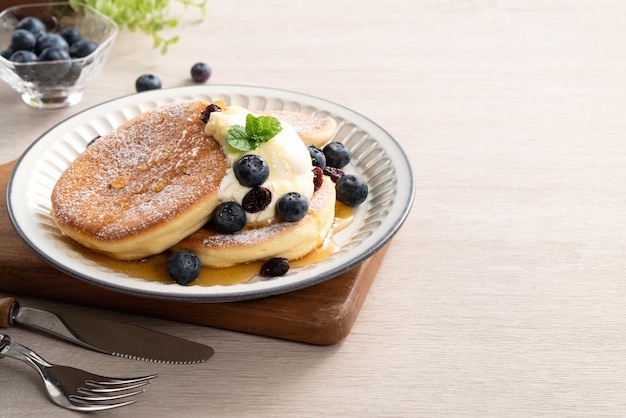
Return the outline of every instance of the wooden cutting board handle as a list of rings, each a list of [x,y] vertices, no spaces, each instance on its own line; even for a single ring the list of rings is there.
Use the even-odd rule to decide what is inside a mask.
[[[8,328],[12,326],[12,322],[11,315],[13,308],[17,302],[14,298],[10,297],[0,298],[0,327],[4,328]]]

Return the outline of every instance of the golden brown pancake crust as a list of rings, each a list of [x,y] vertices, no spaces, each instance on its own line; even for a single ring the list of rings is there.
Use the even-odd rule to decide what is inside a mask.
[[[67,235],[86,246],[120,259],[138,259],[163,251],[199,228],[206,222],[217,204],[217,191],[229,164],[218,143],[204,135],[205,124],[198,118],[208,102],[192,100],[174,102],[141,114],[120,126],[115,132],[105,135],[79,155],[59,179],[52,192],[52,214],[59,228]]]

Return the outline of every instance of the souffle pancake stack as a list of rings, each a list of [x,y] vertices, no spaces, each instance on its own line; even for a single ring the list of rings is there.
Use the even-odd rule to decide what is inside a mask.
[[[314,157],[333,136],[337,125],[334,119],[287,111],[252,112],[242,107],[195,100],[180,100],[161,106],[132,118],[113,131],[94,139],[60,176],[51,194],[52,216],[58,228],[67,236],[91,250],[119,260],[140,260],[158,254],[188,252],[198,259],[201,265],[215,268],[278,258],[288,260],[300,259],[321,246],[332,230],[337,199],[336,176],[332,179]],[[332,173],[342,173],[338,167]]]

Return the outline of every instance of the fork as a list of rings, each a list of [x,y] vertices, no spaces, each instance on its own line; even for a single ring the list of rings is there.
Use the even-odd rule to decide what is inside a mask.
[[[115,378],[96,375],[76,368],[49,363],[33,351],[17,343],[13,342],[8,335],[0,334],[0,358],[7,356],[23,361],[38,371],[45,384],[45,388],[51,400],[58,405],[71,410],[87,412],[92,411],[97,411],[125,406],[136,402],[132,397],[145,391],[142,387],[158,376],[156,375],[131,378]]]

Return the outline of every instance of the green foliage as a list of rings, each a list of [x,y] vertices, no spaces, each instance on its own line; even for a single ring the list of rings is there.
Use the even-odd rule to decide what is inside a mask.
[[[161,52],[165,54],[169,46],[175,43],[179,40],[179,36],[174,36],[168,39],[163,38],[160,34],[162,30],[168,27],[174,27],[178,25],[178,20],[169,18],[167,16],[170,0],[68,0],[74,6],[80,3],[88,4],[114,20],[121,28],[126,28],[131,31],[142,31],[153,38],[155,48],[161,48]],[[186,7],[194,7],[199,9],[202,13],[203,19],[205,15],[205,7],[207,0],[173,0],[183,4]]]

